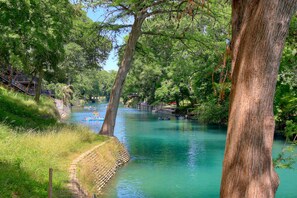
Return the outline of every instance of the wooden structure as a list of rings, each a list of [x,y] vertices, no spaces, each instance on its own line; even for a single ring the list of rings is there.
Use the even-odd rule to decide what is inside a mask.
[[[28,95],[34,96],[35,95],[37,86],[38,78],[34,77],[29,77],[25,74],[11,67],[1,67],[0,76],[0,83],[10,86],[18,91],[22,92]],[[54,97],[54,92],[50,90],[42,90],[41,93],[42,94]]]

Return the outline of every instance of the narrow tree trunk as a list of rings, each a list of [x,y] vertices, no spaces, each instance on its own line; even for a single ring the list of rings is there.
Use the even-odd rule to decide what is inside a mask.
[[[32,71],[34,72],[29,73],[32,75],[31,80],[30,80],[28,85],[26,89],[29,94],[30,92],[30,88],[33,81],[36,76],[36,68]]]
[[[35,91],[35,95],[34,100],[38,103],[40,99],[41,91],[42,84],[43,74],[43,69],[44,68],[40,67],[38,73],[39,71],[39,76],[38,80],[37,89]]]
[[[13,84],[12,86],[13,82],[13,75],[14,71],[12,66],[10,66],[10,70],[9,81],[8,83],[10,87],[13,87]]]
[[[101,129],[100,134],[106,135],[113,136],[114,132],[114,128],[116,119],[117,112],[121,94],[125,79],[129,70],[130,69],[137,41],[141,34],[141,27],[144,20],[144,17],[136,17],[131,31],[129,35],[129,38],[127,44],[125,48],[123,59],[121,63],[121,65],[118,71],[110,96],[110,99],[103,125]]]
[[[176,106],[177,110],[180,106],[180,101],[178,97],[179,96],[175,97]]]
[[[233,0],[232,9],[232,86],[231,90],[228,128],[221,186],[221,198],[256,197],[262,198],[274,197],[276,191],[279,183],[279,179],[273,167],[272,160],[272,148],[275,124],[273,113],[273,101],[279,65],[286,34],[287,34],[290,19],[297,6],[297,0],[272,0],[268,1],[260,0]]]

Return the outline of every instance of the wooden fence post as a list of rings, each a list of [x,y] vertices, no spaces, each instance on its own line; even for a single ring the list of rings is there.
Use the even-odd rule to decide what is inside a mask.
[[[52,183],[53,169],[51,168],[49,168],[49,179],[48,194],[48,198],[52,198]]]

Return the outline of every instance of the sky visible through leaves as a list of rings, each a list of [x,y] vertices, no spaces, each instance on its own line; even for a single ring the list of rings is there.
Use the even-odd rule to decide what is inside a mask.
[[[103,65],[103,69],[108,71],[111,70],[118,70],[118,64],[117,66],[118,60],[117,52],[114,50],[112,50],[104,66]],[[96,22],[97,21],[103,21],[104,19],[105,13],[103,9],[98,9],[92,10],[94,9],[88,9],[87,12],[87,16],[92,19],[92,20]],[[119,37],[117,38],[118,42],[119,45],[123,44],[123,39],[126,34],[124,33]]]

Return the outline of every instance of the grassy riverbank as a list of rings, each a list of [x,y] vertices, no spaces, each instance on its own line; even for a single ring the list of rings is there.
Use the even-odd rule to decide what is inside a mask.
[[[14,128],[18,128],[19,127],[23,129],[43,129],[56,124],[57,123],[58,113],[55,107],[53,100],[47,97],[41,97],[40,103],[38,105],[33,99],[33,97],[27,95],[12,91],[8,91],[8,90],[0,86],[0,121]]]
[[[70,126],[58,123],[56,110],[52,100],[44,97],[39,105],[34,102],[31,97],[18,93],[12,92],[0,87],[0,187],[0,197],[47,197],[48,175],[48,170],[50,167],[54,169],[53,184],[54,197],[59,197],[68,196],[67,184],[69,177],[68,169],[71,161],[81,153],[91,148],[106,139],[106,137],[96,135],[87,128],[79,126]]]

